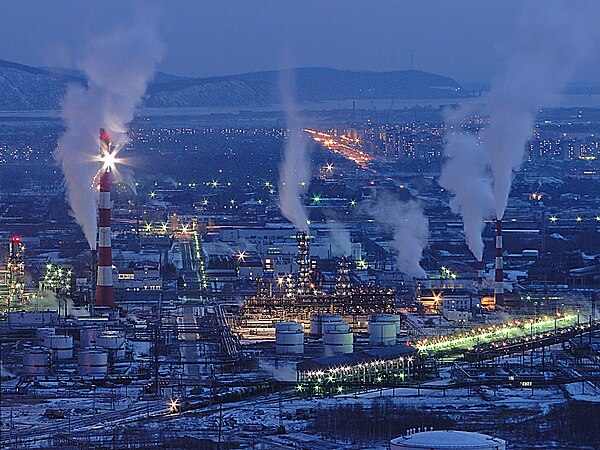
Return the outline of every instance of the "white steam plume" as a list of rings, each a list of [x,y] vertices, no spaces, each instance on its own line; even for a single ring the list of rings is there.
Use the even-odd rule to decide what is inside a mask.
[[[525,146],[533,131],[534,120],[540,108],[545,106],[562,91],[576,67],[591,51],[591,44],[597,42],[598,28],[595,22],[600,8],[597,1],[591,0],[579,2],[575,5],[561,0],[539,0],[528,4],[521,18],[521,22],[514,41],[509,49],[511,57],[507,60],[506,71],[493,82],[489,102],[490,124],[482,133],[482,139],[490,152],[496,215],[499,220],[503,217],[506,208],[514,171],[519,169],[524,159]]]
[[[487,169],[489,162],[486,149],[481,145],[477,136],[455,132],[447,135],[445,152],[447,159],[442,169],[439,180],[439,184],[453,195],[450,200],[450,206],[453,212],[461,215],[467,245],[477,260],[482,262],[484,246],[482,235],[485,225],[485,218],[493,214],[493,205],[494,201],[491,181]],[[457,130],[460,125],[456,124],[453,130]]]
[[[283,215],[300,231],[308,231],[308,217],[302,201],[302,196],[308,188],[311,176],[311,164],[309,152],[308,138],[302,130],[302,125],[294,95],[294,80],[292,70],[281,72],[280,86],[282,105],[286,114],[288,133],[284,147],[279,180],[279,207]]]
[[[332,244],[331,250],[332,256],[342,257],[346,257],[350,256],[352,249],[351,235],[350,233],[343,224],[337,221],[331,221],[329,227]]]
[[[96,214],[96,191],[92,186],[92,181],[99,166],[97,159],[99,152],[98,131],[102,126],[109,132],[116,148],[125,144],[127,140],[126,132],[128,123],[133,119],[135,110],[142,100],[148,84],[163,53],[163,45],[153,27],[146,21],[95,39],[88,46],[80,66],[87,79],[87,89],[79,85],[70,85],[62,102],[62,117],[67,129],[60,139],[53,156],[61,165],[67,185],[68,200],[74,217],[82,227],[90,248],[96,248],[97,219]]]
[[[396,253],[395,257],[400,271],[409,277],[416,278],[426,277],[426,273],[420,264],[424,248],[426,247],[429,232],[428,221],[420,205],[415,201],[403,202],[386,196],[379,199],[371,208],[372,216],[387,227],[393,234],[391,245]]]

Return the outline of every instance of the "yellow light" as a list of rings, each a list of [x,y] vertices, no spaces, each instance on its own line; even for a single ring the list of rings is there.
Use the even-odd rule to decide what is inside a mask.
[[[179,410],[180,404],[178,399],[170,399],[169,404],[168,402],[169,410],[172,413],[178,412]]]

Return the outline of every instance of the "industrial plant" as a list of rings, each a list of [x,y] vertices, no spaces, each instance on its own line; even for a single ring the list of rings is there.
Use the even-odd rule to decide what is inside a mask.
[[[192,79],[162,72],[163,43],[146,20],[118,33],[92,39],[76,70],[37,68],[0,61],[0,97],[36,93],[45,97],[0,114],[0,448],[167,449],[441,449],[595,448],[600,446],[600,144],[600,108],[551,104],[565,88],[568,76],[546,51],[545,27],[532,45],[517,46],[505,79],[489,87],[462,85],[450,78],[413,69],[400,72],[349,71],[313,68]],[[520,53],[531,47],[543,56]]]

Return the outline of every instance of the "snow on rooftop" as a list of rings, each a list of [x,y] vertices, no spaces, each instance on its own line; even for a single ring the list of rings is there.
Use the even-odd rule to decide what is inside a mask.
[[[410,448],[439,449],[505,449],[505,441],[483,434],[470,432],[451,430],[437,430],[412,434],[396,438],[391,440],[392,448],[401,448],[406,446]]]

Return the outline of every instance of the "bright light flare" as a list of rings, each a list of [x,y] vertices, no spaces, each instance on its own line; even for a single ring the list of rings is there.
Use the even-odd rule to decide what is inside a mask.
[[[170,414],[171,413],[176,413],[180,411],[180,404],[179,399],[172,399],[171,397],[168,404]]]

